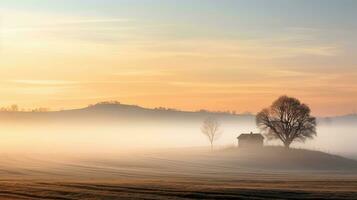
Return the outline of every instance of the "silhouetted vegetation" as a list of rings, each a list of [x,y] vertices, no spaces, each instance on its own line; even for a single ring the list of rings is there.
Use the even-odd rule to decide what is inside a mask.
[[[202,133],[207,136],[207,137],[209,141],[211,146],[211,150],[213,150],[213,142],[219,138],[222,133],[221,129],[220,131],[220,126],[219,122],[215,119],[211,117],[204,120],[203,124],[201,128]]]
[[[92,107],[100,105],[120,105],[122,104],[118,101],[102,101],[104,102],[99,102],[95,104],[91,104],[87,106],[89,107]]]
[[[154,110],[163,111],[179,111],[181,110],[171,108],[161,107],[158,107],[154,108]]]
[[[38,107],[40,108],[31,109],[31,112],[47,112],[51,110],[48,108],[42,107]]]
[[[212,111],[204,109],[201,109],[195,112],[205,113],[209,113],[220,114],[237,115],[237,112],[235,110],[231,111],[230,110],[224,111]]]
[[[263,109],[262,111],[257,114],[256,119],[257,126],[264,132],[269,139],[279,139],[283,142],[285,147],[289,148],[290,144],[295,141],[301,141],[303,142],[307,139],[311,139],[316,133],[316,119],[310,115],[310,108],[306,104],[302,104],[298,99],[286,96],[283,96],[278,99],[268,108]]]
[[[18,105],[14,104],[13,105],[6,107],[2,107],[0,108],[0,112],[47,112],[51,110],[49,108],[41,107],[30,109],[20,108]]]

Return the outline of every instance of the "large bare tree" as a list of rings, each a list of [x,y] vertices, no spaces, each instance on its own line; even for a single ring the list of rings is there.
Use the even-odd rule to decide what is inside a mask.
[[[310,115],[310,108],[306,104],[302,104],[298,99],[286,96],[282,96],[274,102],[269,108],[266,108],[257,114],[256,119],[257,126],[262,130],[269,139],[280,139],[283,143],[286,148],[289,148],[290,144],[295,141],[299,141],[303,142],[307,139],[312,139],[316,134],[316,118]]]
[[[213,150],[213,145],[214,141],[218,139],[221,135],[223,133],[220,129],[220,123],[214,118],[210,117],[206,119],[205,119],[201,128],[202,133],[207,136],[207,137],[209,141],[211,146],[211,150]]]

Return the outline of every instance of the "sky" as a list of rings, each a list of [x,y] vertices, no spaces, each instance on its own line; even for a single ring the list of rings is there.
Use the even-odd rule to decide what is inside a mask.
[[[188,1],[160,0],[30,0],[24,1],[0,0],[0,106],[15,104],[26,108],[47,107],[53,110],[61,109],[78,108],[101,101],[115,100],[128,104],[134,104],[152,108],[161,106],[187,110],[207,109],[212,110],[234,110],[238,112],[257,112],[282,95],[294,96],[310,106],[314,115],[321,116],[330,116],[354,113],[357,111],[357,18],[357,1],[351,0],[219,0],[192,0]]]

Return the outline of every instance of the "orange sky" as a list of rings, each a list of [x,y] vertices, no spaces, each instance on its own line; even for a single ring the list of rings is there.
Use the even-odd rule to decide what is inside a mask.
[[[207,109],[212,110],[231,110],[256,112],[269,105],[274,99],[284,94],[295,96],[311,106],[314,114],[321,116],[355,113],[357,96],[357,73],[356,60],[352,53],[357,48],[353,43],[356,30],[345,27],[332,27],[338,25],[338,18],[331,22],[321,18],[313,27],[305,21],[275,21],[271,19],[259,21],[260,16],[263,20],[267,17],[244,13],[240,15],[234,12],[234,16],[237,20],[229,21],[227,8],[217,8],[217,16],[209,12],[211,2],[206,4],[202,7],[208,11],[201,14],[208,18],[223,18],[219,21],[210,21],[201,23],[200,17],[189,13],[188,21],[183,22],[182,13],[162,13],[168,17],[156,17],[154,11],[155,5],[144,9],[140,15],[131,15],[125,12],[121,15],[104,13],[99,7],[96,13],[81,12],[84,5],[78,5],[78,12],[53,11],[56,6],[48,3],[48,7],[39,9],[4,3],[1,13],[0,68],[0,103],[3,107],[14,103],[26,108],[37,107],[48,107],[52,109],[75,108],[106,100],[116,100],[129,104],[136,104],[147,107],[163,106],[187,110]],[[171,5],[161,5],[160,9],[169,10]],[[348,43],[343,39],[346,35],[350,37]],[[188,5],[182,5],[178,9],[186,9]],[[109,1],[105,1],[106,8],[110,7]],[[118,9],[131,9],[116,5]],[[238,23],[230,27],[233,21]],[[139,5],[131,5],[137,9]],[[244,15],[248,15],[247,22]]]

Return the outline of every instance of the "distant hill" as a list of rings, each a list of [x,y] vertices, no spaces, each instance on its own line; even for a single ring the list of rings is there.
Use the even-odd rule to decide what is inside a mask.
[[[319,119],[319,123],[327,125],[331,125],[335,124],[338,125],[338,124],[343,125],[353,125],[353,124],[357,125],[357,114],[349,114],[347,115],[337,116],[333,117],[329,117],[321,118]]]
[[[146,108],[134,105],[121,104],[117,102],[103,102],[97,104],[91,105],[85,108],[68,110],[56,111],[30,112],[22,112],[0,111],[0,121],[31,121],[36,120],[59,121],[78,121],[99,120],[108,121],[112,120],[135,121],[151,121],[155,120],[164,121],[191,122],[197,122],[197,120],[201,121],[207,117],[214,117],[222,121],[231,122],[237,122],[249,125],[255,126],[255,114],[240,114],[225,112],[213,112],[204,110],[196,111],[183,111],[166,108],[153,108],[155,109]],[[357,114],[351,114],[349,115],[330,117],[326,117],[318,118],[318,123],[322,125],[341,124],[357,124]]]
[[[186,122],[190,121],[193,122],[198,120],[202,121],[205,117],[214,117],[224,121],[238,121],[242,123],[255,124],[255,116],[251,114],[236,114],[225,112],[211,112],[203,110],[194,112],[192,111],[181,111],[173,109],[161,108],[157,108],[153,109],[141,107],[136,105],[129,105],[117,103],[108,103],[104,102],[89,106],[85,108],[59,111],[37,112],[14,112],[4,111],[0,112],[0,119],[3,121],[31,121],[35,120],[66,121],[83,121],[94,120],[109,121],[113,120],[134,121],[150,121],[154,120],[165,121],[179,121]]]

